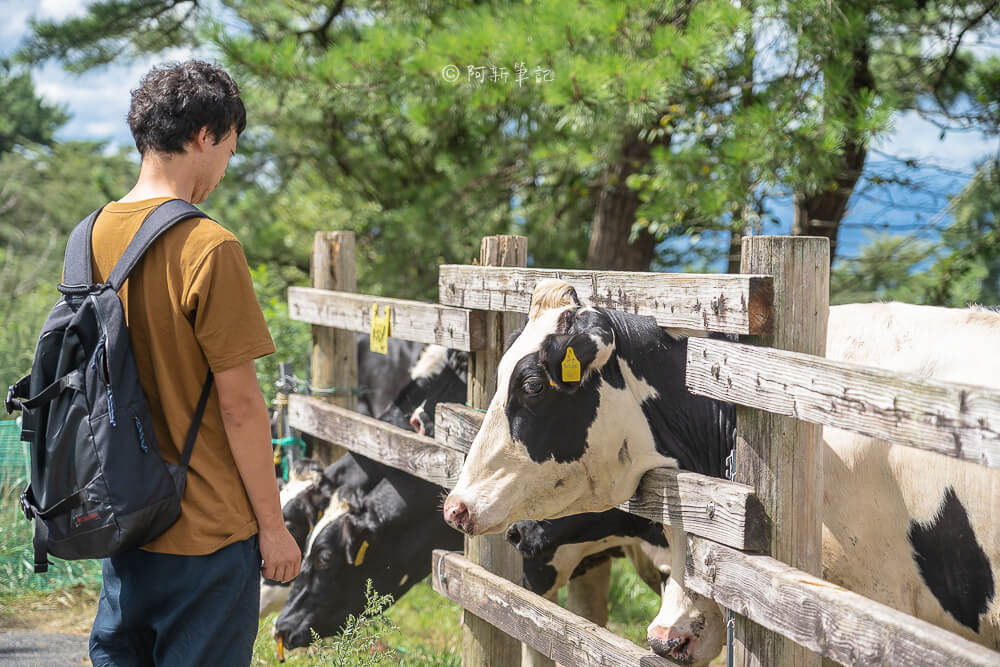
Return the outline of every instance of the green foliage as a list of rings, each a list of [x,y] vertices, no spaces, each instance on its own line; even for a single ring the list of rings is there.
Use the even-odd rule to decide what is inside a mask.
[[[831,304],[893,300],[914,303],[922,303],[930,283],[925,268],[933,258],[934,248],[930,243],[905,236],[877,235],[869,234],[869,241],[862,249],[858,257],[842,261],[831,273]]]
[[[332,667],[370,667],[397,663],[396,651],[386,643],[386,639],[400,631],[384,613],[393,603],[392,595],[379,595],[373,588],[372,582],[369,578],[366,583],[366,607],[359,616],[350,615],[341,633],[335,637],[323,639],[313,631],[313,640],[308,650],[290,652],[285,658],[285,664],[293,666],[300,665],[320,665]],[[275,614],[260,621],[258,633],[254,646],[253,665],[277,665],[277,648],[275,640],[271,637]]]
[[[953,225],[942,233],[943,256],[931,267],[926,301],[935,305],[964,306],[969,303],[1000,305],[1000,164],[992,160],[981,165],[973,179],[951,203],[951,209],[955,219]]]
[[[314,632],[314,640],[319,642],[320,651],[327,651],[331,659],[330,663],[335,667],[346,667],[350,666],[367,667],[386,664],[395,657],[395,652],[384,643],[383,637],[399,630],[383,612],[393,603],[392,595],[380,595],[374,591],[371,579],[366,581],[366,608],[359,616],[349,615],[342,632],[331,640],[321,640]]]
[[[54,132],[69,119],[64,109],[41,100],[36,94],[30,74],[22,68],[14,68],[8,63],[0,59],[0,131],[0,155],[11,151],[15,146],[33,143],[52,144]]]
[[[278,363],[292,363],[294,371],[298,377],[306,377],[310,367],[311,341],[311,328],[308,324],[292,320],[289,316],[286,298],[287,285],[298,281],[294,273],[284,278],[269,265],[263,264],[251,270],[255,290],[271,336],[275,343],[276,353],[257,360],[255,364],[259,382],[263,395],[270,402],[276,394],[275,383],[279,378]]]

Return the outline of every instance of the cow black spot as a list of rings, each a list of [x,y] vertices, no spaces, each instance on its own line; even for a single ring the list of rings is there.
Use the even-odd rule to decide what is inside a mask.
[[[579,460],[587,449],[587,432],[597,415],[601,377],[593,373],[572,394],[552,388],[536,352],[521,358],[515,366],[509,381],[506,411],[511,438],[524,444],[532,461],[539,463],[551,459],[561,463]]]
[[[914,559],[921,575],[928,587],[941,604],[955,619],[975,632],[979,632],[980,616],[987,611],[995,591],[990,561],[977,540],[966,511],[950,485],[945,491],[942,502],[934,518],[926,523],[911,521],[908,536],[914,551]]]
[[[546,563],[538,562],[533,562],[526,559],[524,563],[524,567],[521,586],[537,594],[542,594],[547,592],[554,586],[557,575],[557,571],[555,567]]]

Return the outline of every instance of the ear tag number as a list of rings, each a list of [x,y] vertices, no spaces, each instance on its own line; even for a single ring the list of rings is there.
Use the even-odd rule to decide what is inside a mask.
[[[361,566],[363,563],[368,546],[369,546],[367,541],[363,541],[358,551],[353,564],[356,567]]]
[[[575,355],[573,347],[568,347],[563,361],[561,365],[563,382],[579,382],[581,369],[580,363]]]
[[[390,306],[385,306],[383,316],[379,318],[378,311],[378,303],[372,304],[370,343],[370,350],[376,353],[386,355],[388,352],[388,338],[390,335]]]

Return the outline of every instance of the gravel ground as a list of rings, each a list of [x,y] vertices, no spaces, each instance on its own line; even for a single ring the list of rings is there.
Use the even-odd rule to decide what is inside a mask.
[[[68,667],[91,664],[88,657],[88,637],[84,635],[54,634],[17,631],[0,631],[0,664],[4,667]]]

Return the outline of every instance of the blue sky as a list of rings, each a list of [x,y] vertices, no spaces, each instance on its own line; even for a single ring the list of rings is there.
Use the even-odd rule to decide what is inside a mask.
[[[894,118],[894,130],[875,144],[865,173],[871,173],[890,164],[893,158],[915,158],[938,167],[910,171],[910,176],[925,183],[929,194],[915,195],[898,187],[869,189],[853,197],[840,237],[841,257],[855,256],[867,238],[861,226],[871,224],[886,225],[890,231],[908,232],[930,222],[938,229],[950,223],[944,195],[957,193],[972,174],[974,163],[998,151],[998,139],[975,133],[948,132],[942,140],[938,128],[913,113],[905,113]],[[111,66],[81,75],[70,74],[54,64],[48,64],[33,75],[37,89],[48,100],[64,105],[73,117],[58,134],[58,138],[105,140],[117,145],[132,145],[125,120],[129,101],[129,91],[154,61],[150,59],[123,66]],[[6,17],[0,24],[0,56],[12,51],[26,34],[29,17],[60,19],[82,12],[87,3],[83,0],[0,0],[0,16]],[[774,199],[769,202],[773,213],[781,222],[778,229],[773,225],[765,226],[764,231],[771,233],[787,232],[791,226],[791,204],[788,200]],[[197,55],[211,59],[211,54],[179,50],[154,59],[158,61],[184,58]],[[927,239],[937,238],[933,228],[919,231]],[[979,46],[980,51],[1000,52],[996,47]]]

